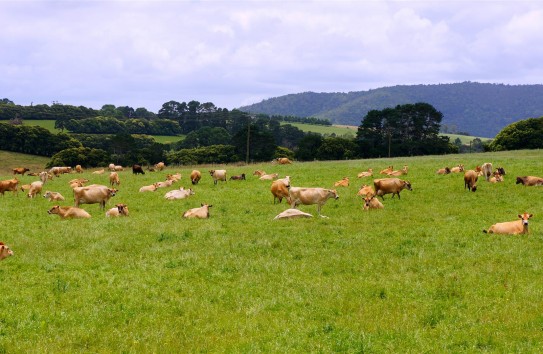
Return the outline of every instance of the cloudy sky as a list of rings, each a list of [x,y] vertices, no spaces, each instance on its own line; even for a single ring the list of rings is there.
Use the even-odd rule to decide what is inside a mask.
[[[56,1],[0,0],[0,98],[7,98],[21,105],[59,103],[98,108],[105,104],[146,108],[156,113],[167,100],[212,102],[218,107],[231,109],[281,95],[310,91],[319,92],[338,92],[359,91],[402,84],[428,84],[470,81],[515,84],[543,84],[543,1],[456,0],[352,1],[333,0],[321,1],[302,0],[286,1],[232,0],[108,1],[88,0]]]

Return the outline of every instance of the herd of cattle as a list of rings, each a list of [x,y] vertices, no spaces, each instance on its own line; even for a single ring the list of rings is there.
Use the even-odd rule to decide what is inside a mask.
[[[291,207],[278,215],[273,219],[285,219],[309,217],[314,216],[296,209],[298,205],[317,205],[317,214],[322,217],[321,210],[328,199],[339,199],[337,189],[295,187],[290,185],[290,177],[278,178],[278,173],[268,174],[261,170],[257,170],[252,174],[262,181],[272,181],[270,190],[273,196],[273,203],[281,203],[284,198]],[[48,214],[57,214],[61,219],[82,218],[91,218],[90,214],[79,206],[83,204],[100,204],[100,209],[104,210],[109,199],[116,195],[120,182],[119,172],[125,169],[121,166],[110,164],[108,168],[110,186],[95,184],[86,185],[90,180],[83,178],[75,178],[68,182],[73,192],[74,206],[64,206],[56,205],[48,210]],[[383,201],[386,194],[392,194],[392,199],[396,194],[400,200],[400,192],[405,189],[412,191],[411,182],[398,178],[408,174],[408,166],[406,164],[401,170],[394,170],[392,165],[378,172],[384,177],[373,179],[373,186],[363,184],[356,195],[363,199],[363,210],[382,209],[385,207],[378,198],[379,196]],[[0,194],[10,191],[16,193],[20,190],[26,192],[29,198],[35,198],[42,190],[47,181],[68,173],[83,173],[82,167],[78,165],[73,169],[69,167],[54,167],[49,170],[36,173],[27,173],[40,179],[27,185],[19,185],[18,178],[0,181]],[[442,175],[453,173],[464,173],[464,189],[475,192],[477,188],[477,183],[479,176],[491,183],[503,182],[505,171],[501,166],[494,171],[491,163],[486,163],[471,170],[465,170],[461,164],[452,168],[446,167],[437,170],[435,174]],[[518,215],[519,220],[492,225],[485,233],[522,234],[528,232],[528,220],[534,215],[525,213]],[[181,174],[167,174],[167,180],[140,187],[139,192],[154,192],[161,188],[168,187],[181,179]],[[182,214],[184,218],[209,218],[212,205],[202,204],[197,208],[189,209]],[[184,199],[194,194],[194,190],[181,187],[167,192],[163,197],[169,200]],[[106,217],[129,216],[129,210],[126,204],[120,203],[105,212]],[[543,186],[543,178],[532,176],[516,177],[516,183],[528,186]],[[227,181],[227,171],[223,169],[219,170],[211,169],[209,173],[215,185]],[[63,195],[54,191],[46,191],[42,196],[50,201],[66,201]],[[12,255],[13,251],[0,241],[0,260]],[[190,180],[193,185],[198,184],[202,177],[202,173],[194,169],[190,175]],[[345,177],[334,183],[334,187],[349,187],[349,177]],[[374,177],[372,168],[357,174],[358,178]],[[132,165],[132,174],[145,174],[141,165]],[[161,162],[148,169],[150,171],[163,171],[166,165]],[[29,168],[13,168],[13,174],[25,175]],[[246,180],[246,174],[230,176],[230,180]],[[286,164],[293,163],[287,159],[277,159],[275,163]],[[92,174],[105,174],[105,168],[92,172]]]

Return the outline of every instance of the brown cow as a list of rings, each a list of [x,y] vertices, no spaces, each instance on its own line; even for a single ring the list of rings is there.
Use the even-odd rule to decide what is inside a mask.
[[[75,169],[76,173],[83,173],[83,169],[81,165],[80,166],[79,164],[75,166]]]
[[[66,199],[58,192],[46,191],[43,197],[49,200],[50,201],[63,201]]]
[[[277,158],[275,161],[279,164],[292,164],[292,161],[285,157],[281,158]]]
[[[369,177],[373,176],[373,170],[374,169],[370,168],[366,171],[360,172],[357,176],[358,178]]]
[[[194,185],[198,184],[198,183],[201,178],[201,172],[197,170],[193,170],[190,175],[191,183]]]
[[[363,197],[371,195],[375,195],[375,191],[372,186],[366,185],[362,185],[357,194],[357,196],[359,196]]]
[[[2,242],[0,242],[0,260],[2,260],[10,256],[13,256],[13,251],[6,245]]]
[[[543,185],[543,178],[534,176],[525,176],[523,177],[516,177],[516,184],[522,184],[525,186],[539,186]]]
[[[262,170],[255,170],[253,173],[254,176],[256,176],[260,177],[266,174],[266,172]]]
[[[529,234],[528,225],[528,221],[534,214],[523,213],[518,215],[519,220],[512,221],[508,222],[497,223],[493,225],[488,230],[483,230],[484,233],[509,234]]]
[[[110,185],[113,187],[113,186],[118,185],[116,186],[120,185],[120,181],[119,176],[117,172],[111,172],[109,176]]]
[[[154,183],[151,185],[144,186],[139,189],[139,192],[153,192],[157,190],[158,188],[158,184],[156,183]]]
[[[92,172],[92,174],[103,174],[105,171],[105,169],[101,168],[103,169],[97,170]]]
[[[349,185],[349,177],[343,177],[343,179],[338,181],[334,183],[334,187],[342,186],[343,187],[348,187]]]
[[[363,210],[376,209],[382,209],[385,207],[384,206],[378,199],[375,195],[369,195],[365,197],[364,200]]]
[[[105,213],[106,217],[114,217],[125,216],[129,216],[129,212],[128,208],[126,204],[116,204],[116,206],[115,207],[110,209]]]
[[[470,191],[475,192],[477,188],[476,183],[478,179],[478,172],[477,172],[473,170],[468,170],[467,172],[466,170],[464,177],[465,185],[465,189],[472,190]]]
[[[88,212],[83,209],[77,207],[67,206],[62,206],[56,205],[51,208],[48,212],[48,214],[57,214],[59,215],[61,219],[78,218],[90,218],[91,216]]]
[[[81,204],[93,204],[97,203],[100,205],[100,209],[105,209],[106,202],[112,197],[116,195],[117,191],[116,189],[108,188],[107,186],[99,185],[91,185],[86,187],[77,187],[73,189],[75,206],[77,207]]]
[[[197,208],[194,208],[190,209],[183,213],[183,217],[186,218],[200,218],[202,219],[209,218],[210,214],[209,213],[209,208],[213,206],[212,205],[204,204],[202,202],[201,207]]]
[[[412,191],[412,187],[410,181],[403,180],[396,178],[385,178],[381,179],[374,179],[374,186],[377,196],[381,196],[384,201],[384,195],[391,193],[393,199],[394,195],[398,195],[399,200],[400,198],[400,192],[404,189],[408,189],[406,190]]]
[[[165,167],[165,166],[164,162],[160,162],[154,165],[155,170],[160,171],[162,171]]]
[[[393,166],[391,165],[392,166],[388,166],[387,168],[380,171],[379,174],[383,174],[385,175],[393,171]]]
[[[132,166],[132,170],[134,175],[141,174],[145,174],[141,165],[135,164]]]
[[[464,172],[464,165],[462,164],[460,164],[456,166],[452,168],[451,169],[451,173],[455,173]]]
[[[16,178],[9,180],[4,180],[0,181],[0,193],[4,196],[5,191],[13,191],[15,195],[16,194],[18,193],[18,186],[19,180]]]
[[[291,208],[296,208],[297,205],[301,204],[306,205],[317,204],[317,210],[319,216],[324,217],[320,212],[322,207],[326,202],[329,198],[333,198],[337,200],[339,197],[336,190],[320,188],[291,187],[289,191],[289,195]]]
[[[387,173],[388,176],[395,176],[395,177],[403,175],[407,175],[408,173],[408,167],[407,165],[403,165],[405,166],[401,169],[403,170],[398,170]]]
[[[286,198],[287,202],[290,203],[289,194],[290,183],[285,183],[284,179],[280,179],[282,180],[277,180],[272,183],[271,188],[271,192],[274,197],[274,204],[275,204],[277,198],[279,201],[279,203],[281,203],[283,198]]]
[[[243,172],[241,175],[237,175],[233,176],[230,177],[230,180],[246,180],[246,176]]]
[[[13,175],[20,174],[24,176],[24,174],[28,171],[30,170],[28,168],[24,168],[20,167],[21,168],[14,168],[13,171]]]
[[[436,172],[436,174],[444,175],[445,174],[449,174],[451,173],[451,169],[449,167],[445,167],[445,168],[438,169]]]
[[[278,178],[278,173],[273,173],[271,174],[265,174],[259,177],[259,180],[274,180]]]

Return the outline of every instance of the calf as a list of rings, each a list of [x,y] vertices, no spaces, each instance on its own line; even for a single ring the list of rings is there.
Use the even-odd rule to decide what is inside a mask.
[[[373,176],[373,172],[372,168],[369,168],[367,171],[361,172],[357,175],[358,178],[369,177]]]
[[[197,170],[193,170],[190,175],[191,183],[194,185],[198,184],[198,183],[201,178],[201,172]]]
[[[262,170],[255,170],[253,173],[254,176],[256,176],[260,177],[266,174],[266,172]]]
[[[493,168],[491,163],[484,163],[481,167],[482,172],[484,177],[487,182],[489,181],[491,177],[493,172]]]
[[[516,184],[522,184],[525,186],[539,186],[543,185],[543,178],[534,176],[525,176],[523,177],[516,177]]]
[[[492,183],[496,183],[503,182],[503,176],[496,171],[494,174],[494,176],[490,178],[489,182]]]
[[[309,218],[313,217],[313,215],[301,211],[297,209],[291,208],[282,212],[275,217],[274,220],[284,219],[301,218]]]
[[[13,175],[20,174],[24,176],[25,173],[29,171],[29,169],[28,168],[24,168],[20,167],[21,168],[14,168],[13,171]]]
[[[218,181],[222,181],[226,182],[226,170],[210,170],[209,172],[213,179],[215,185],[217,185]]]
[[[397,176],[395,177],[408,174],[408,167],[407,165],[403,165],[405,166],[401,169],[403,170],[398,170],[387,173],[388,176]]]
[[[183,217],[186,218],[200,218],[202,219],[209,218],[210,214],[209,213],[209,208],[213,206],[211,205],[205,204],[201,204],[201,207],[197,208],[193,208],[183,213]]]
[[[115,207],[110,209],[105,213],[106,217],[114,217],[125,216],[129,216],[129,212],[128,208],[126,204],[116,204],[116,206]]]
[[[0,260],[2,260],[10,256],[13,256],[13,251],[6,245],[2,242],[0,242]]]
[[[88,212],[83,209],[77,207],[67,206],[62,206],[56,205],[51,208],[48,212],[48,214],[55,214],[59,215],[61,219],[80,218],[90,218],[91,216]]]
[[[365,197],[364,200],[363,210],[376,209],[383,209],[384,207],[384,205],[380,202],[376,196],[372,195],[369,195]]]
[[[472,170],[467,170],[464,175],[465,189],[472,190],[470,191],[475,192],[477,188],[476,183],[478,179],[478,174],[476,171]]]
[[[334,183],[334,187],[338,187],[339,186],[344,187],[348,187],[349,185],[349,177],[343,177],[343,179]]]
[[[111,187],[113,187],[116,185],[120,185],[120,181],[119,176],[117,172],[111,172],[109,176],[109,179]]]
[[[412,187],[410,181],[403,180],[396,178],[386,178],[382,179],[378,179],[374,180],[374,186],[377,196],[381,196],[384,201],[384,195],[392,193],[392,198],[394,198],[394,195],[398,195],[398,199],[400,199],[400,192],[404,189],[408,189],[406,190],[412,191]]]
[[[528,221],[534,214],[523,213],[518,215],[519,220],[512,221],[508,222],[497,223],[493,225],[488,230],[483,230],[484,233],[509,234],[529,234],[528,225]]]
[[[43,197],[49,200],[50,201],[63,201],[66,199],[58,192],[46,191]]]
[[[317,211],[319,216],[324,217],[320,213],[322,207],[326,202],[329,198],[333,198],[337,200],[339,197],[336,190],[320,188],[291,187],[289,191],[289,195],[291,208],[296,208],[296,206],[301,204],[306,205],[317,204]]]
[[[34,198],[37,194],[41,193],[43,186],[43,182],[39,181],[35,181],[30,184],[30,188],[28,194],[26,195],[30,198]]]

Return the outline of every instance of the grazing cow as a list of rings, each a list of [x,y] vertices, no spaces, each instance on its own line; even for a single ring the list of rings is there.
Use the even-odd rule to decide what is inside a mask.
[[[266,172],[262,170],[255,170],[253,173],[254,176],[256,176],[260,177],[267,174],[266,173]]]
[[[13,256],[13,251],[6,245],[2,242],[0,242],[0,260],[2,260],[10,256]]]
[[[231,175],[230,180],[246,180],[246,176],[243,172],[241,175],[232,176]]]
[[[134,175],[141,174],[145,174],[145,172],[143,170],[142,166],[138,164],[135,164],[132,166],[132,170]]]
[[[366,171],[360,172],[357,176],[358,178],[369,177],[373,176],[373,170],[374,169],[370,168]]]
[[[403,170],[398,170],[387,173],[388,176],[395,176],[395,177],[403,175],[407,175],[408,173],[408,166],[406,165],[404,165],[402,169]]]
[[[124,171],[124,168],[120,165],[115,165],[114,170],[115,171],[119,172],[120,171]]]
[[[101,185],[91,185],[84,187],[77,187],[73,189],[75,205],[77,208],[81,204],[99,204],[101,209],[105,209],[105,206],[111,197],[115,196],[118,190]]]
[[[20,167],[21,168],[14,168],[13,171],[13,175],[20,174],[24,176],[25,173],[29,171],[29,169],[28,168],[24,168]]]
[[[160,171],[162,171],[165,167],[165,166],[164,162],[160,162],[154,165],[155,170]]]
[[[260,176],[259,180],[274,180],[278,178],[278,173],[274,173],[270,174],[265,174],[261,176]]]
[[[393,169],[393,166],[391,165],[384,169],[379,172],[379,174],[388,175],[386,174],[390,173],[394,171]]]
[[[371,195],[375,195],[375,190],[369,185],[362,185],[359,190],[357,194],[357,196],[359,196],[363,197]]]
[[[108,167],[108,169],[112,172],[116,171],[115,170],[115,164],[111,163],[110,163]]]
[[[76,173],[83,173],[83,169],[81,165],[80,166],[79,164],[75,166],[75,169]]]
[[[26,195],[30,198],[34,198],[36,195],[41,193],[43,186],[43,182],[39,181],[35,181],[30,184],[30,188],[28,194]]]
[[[183,213],[183,217],[186,218],[200,218],[202,219],[209,218],[210,214],[209,213],[209,208],[213,206],[212,205],[204,204],[202,202],[201,207],[197,208],[193,208]]]
[[[39,173],[39,177],[41,181],[45,184],[47,180],[51,180],[53,176],[46,171],[43,171]]]
[[[275,160],[277,163],[282,165],[287,164],[292,164],[292,161],[285,157],[281,158],[278,158]]]
[[[529,234],[528,225],[528,221],[534,214],[523,213],[518,215],[519,220],[512,221],[508,222],[497,223],[493,225],[488,230],[483,230],[484,233],[509,234],[514,234],[512,235],[521,234]]]
[[[462,164],[460,164],[452,168],[451,169],[450,171],[453,173],[457,173],[464,172],[464,165]]]
[[[16,178],[9,180],[4,180],[0,181],[0,193],[4,196],[5,191],[13,191],[15,195],[16,194],[18,193],[18,186],[19,180]]]
[[[363,210],[376,209],[382,209],[385,207],[384,206],[378,199],[375,195],[369,195],[365,197],[364,200]]]
[[[181,187],[177,190],[173,190],[166,193],[164,197],[168,200],[175,200],[184,199],[190,196],[195,194],[195,192],[190,188],[186,190],[185,191],[184,187]]]
[[[139,190],[139,192],[153,192],[157,190],[158,188],[158,187],[157,183],[154,183],[154,184],[141,187]]]
[[[226,182],[227,181],[226,176],[226,170],[210,170],[209,172],[213,179],[215,185],[217,185],[218,181],[222,181]]]
[[[78,218],[90,218],[91,216],[88,212],[83,209],[77,207],[67,206],[62,206],[56,205],[51,208],[48,212],[48,214],[57,214],[59,215],[61,219]]]
[[[273,182],[271,186],[271,192],[274,197],[274,204],[276,203],[276,199],[278,199],[279,203],[281,203],[283,198],[286,198],[288,203],[290,203],[289,194],[290,182],[285,183],[285,179],[281,179]]]
[[[335,182],[334,185],[334,187],[340,187],[338,186],[344,187],[348,187],[349,185],[349,177],[343,177],[343,179]]]
[[[119,176],[117,172],[111,172],[109,176],[110,185],[113,187],[113,186],[118,185],[116,186],[120,185],[120,181]]]
[[[493,168],[491,163],[484,163],[481,168],[483,175],[488,183],[489,179],[490,181],[490,177],[491,177],[493,172]]]
[[[478,179],[478,174],[476,171],[472,170],[467,170],[464,175],[465,189],[472,190],[470,191],[475,192],[477,188],[476,183]]]
[[[197,170],[193,170],[190,175],[191,183],[194,185],[198,184],[198,183],[201,178],[201,172]]]
[[[105,216],[110,217],[129,216],[129,212],[128,208],[126,204],[116,204],[116,206],[106,211]]]
[[[317,204],[317,210],[319,216],[324,217],[320,213],[322,207],[326,202],[329,198],[333,198],[337,200],[339,197],[336,190],[320,188],[291,187],[289,191],[289,195],[291,208],[296,208],[297,205],[301,204],[306,205]]]
[[[391,193],[393,199],[395,194],[398,195],[398,199],[400,199],[400,192],[404,189],[408,189],[406,190],[412,191],[412,187],[410,181],[403,180],[396,178],[386,178],[382,179],[374,179],[374,186],[377,196],[381,196],[384,201],[384,195]]]
[[[525,186],[539,186],[543,185],[543,178],[534,176],[524,176],[522,177],[516,177],[516,184],[522,184]]]
[[[50,201],[63,201],[66,199],[58,192],[46,191],[43,197],[49,200]]]
[[[104,173],[105,171],[105,169],[99,169],[101,170],[93,171],[92,174],[98,174],[100,175]]]
[[[309,218],[313,217],[313,215],[301,211],[297,209],[290,208],[282,212],[275,217],[274,220],[284,219],[303,218]]]
[[[448,167],[443,168],[439,169],[435,172],[438,174],[442,175],[446,174],[450,174],[451,173],[451,169]]]

